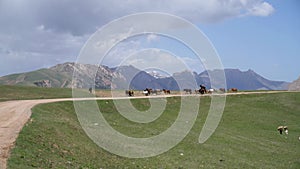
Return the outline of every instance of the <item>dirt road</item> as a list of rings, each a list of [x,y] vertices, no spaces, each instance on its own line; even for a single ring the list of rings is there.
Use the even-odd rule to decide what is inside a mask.
[[[31,110],[35,105],[43,103],[58,102],[62,101],[85,100],[102,100],[113,99],[111,98],[80,98],[76,99],[72,98],[68,98],[64,99],[54,99],[32,100],[22,100],[14,101],[0,102],[0,169],[5,169],[8,157],[9,157],[9,153],[14,144],[19,133],[26,122],[27,122],[31,115]],[[116,97],[115,99],[127,99],[127,97]],[[162,95],[163,96],[150,96],[153,97],[166,97]],[[129,97],[132,98],[145,98],[143,97]],[[168,95],[168,97],[175,96],[173,95]]]
[[[57,100],[27,100],[25,101],[16,101],[0,102],[0,169],[5,169],[6,167],[6,162],[9,156],[9,152],[10,150],[13,146],[18,134],[31,115],[31,108],[36,105],[42,103],[53,102]]]
[[[118,97],[116,98],[92,98],[76,99],[72,98],[62,99],[54,99],[32,100],[24,100],[14,101],[0,102],[0,169],[5,169],[7,160],[9,156],[9,153],[14,144],[19,133],[26,122],[27,122],[31,115],[31,108],[38,104],[45,103],[64,101],[83,100],[91,100],[122,99],[127,99],[128,97]],[[283,91],[268,91],[266,92],[248,92],[230,93],[226,93],[226,95],[246,94],[269,93],[277,93]],[[177,95],[159,95],[157,96],[149,96],[152,97],[171,97]],[[146,98],[144,97],[129,97],[131,98]],[[189,95],[182,95],[185,96],[191,96]]]

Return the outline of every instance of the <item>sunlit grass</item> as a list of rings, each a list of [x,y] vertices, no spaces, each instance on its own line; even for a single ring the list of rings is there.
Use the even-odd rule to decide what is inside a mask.
[[[300,134],[300,93],[282,93],[278,94],[259,94],[228,96],[223,117],[217,129],[210,139],[202,145],[198,143],[199,134],[203,126],[210,104],[210,97],[201,98],[201,104],[198,117],[192,129],[182,142],[167,152],[151,158],[133,159],[120,157],[110,153],[97,146],[86,135],[79,124],[74,110],[72,102],[64,102],[38,105],[33,109],[32,122],[28,122],[21,132],[8,162],[8,168],[14,169],[19,168],[97,168],[109,169],[114,168],[185,168],[189,169],[206,168],[300,168],[300,142],[298,138]],[[117,130],[125,134],[137,137],[147,137],[156,135],[167,129],[176,119],[180,102],[180,97],[167,98],[167,108],[157,121],[146,124],[134,123],[126,119],[119,114],[111,101],[98,101],[99,107],[106,120]],[[134,106],[141,110],[145,110],[150,107],[147,99],[130,100]],[[278,125],[287,125],[289,129],[289,135],[280,135],[276,130]]]

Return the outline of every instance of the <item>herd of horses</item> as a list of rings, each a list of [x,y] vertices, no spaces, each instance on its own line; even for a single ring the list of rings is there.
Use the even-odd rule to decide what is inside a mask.
[[[205,86],[204,85],[200,85],[200,89],[196,90],[195,89],[195,94],[211,94],[218,91],[222,93],[225,93],[226,91],[226,89],[224,88],[220,88],[219,90],[213,89],[212,88],[207,90]],[[192,94],[192,89],[184,89],[183,91],[187,94]],[[238,92],[238,89],[236,88],[232,88],[228,89],[228,92]]]
[[[142,91],[142,93],[146,96],[153,95],[157,95],[162,94],[162,91],[165,94],[171,94],[171,91],[166,89],[156,89],[154,90],[150,88],[147,88]],[[221,88],[217,90],[215,89],[205,89],[207,88],[203,85],[200,85],[200,89],[194,90],[195,94],[211,94],[217,91],[224,93],[227,91],[226,90],[225,88]],[[127,90],[126,89],[125,94],[129,96],[134,96],[134,91],[132,90]],[[192,89],[184,89],[182,90],[186,93],[184,94],[191,94],[193,93]],[[231,88],[227,90],[229,92],[238,92],[238,89],[236,88]]]
[[[147,88],[141,92],[146,96],[153,95],[158,95],[162,93],[163,92],[165,94],[171,94],[171,91],[166,89],[161,89],[163,90],[157,89],[154,90],[150,88]],[[129,96],[134,96],[134,91],[132,90],[127,90],[126,89],[125,94]]]

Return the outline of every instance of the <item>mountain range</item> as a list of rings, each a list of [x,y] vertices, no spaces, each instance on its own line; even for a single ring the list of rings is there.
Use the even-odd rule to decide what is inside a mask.
[[[289,84],[288,90],[295,91],[300,91],[300,76],[298,79]]]
[[[199,73],[187,71],[178,72],[168,77],[159,75],[159,73],[155,72],[155,76],[151,73],[140,70],[132,66],[124,66],[112,68],[101,65],[102,66],[87,64],[78,64],[67,62],[68,63],[59,64],[49,68],[45,68],[34,71],[23,73],[9,75],[0,77],[0,84],[5,85],[24,85],[33,86],[37,85],[42,86],[45,81],[50,82],[47,86],[56,87],[64,87],[68,88],[72,87],[81,88],[88,88],[92,86],[99,89],[107,89],[111,88],[118,89],[127,89],[129,88],[138,90],[142,90],[146,88],[159,89],[179,90],[179,83],[181,87],[194,89],[199,88],[200,83],[210,88],[211,85],[209,75],[217,75],[221,70],[209,70]],[[282,81],[273,81],[265,78],[256,73],[252,70],[244,71],[237,69],[225,69],[224,71],[226,78],[227,88],[237,88],[240,90],[287,90],[289,83]],[[75,74],[76,78],[73,78],[73,72],[77,72]],[[193,79],[196,83],[191,83]],[[92,73],[97,72],[96,75]]]

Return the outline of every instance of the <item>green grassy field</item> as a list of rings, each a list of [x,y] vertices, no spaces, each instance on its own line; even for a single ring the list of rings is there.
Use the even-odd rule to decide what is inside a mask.
[[[223,117],[216,131],[208,141],[203,144],[198,144],[198,138],[206,117],[210,103],[210,97],[202,97],[198,117],[192,129],[182,142],[167,152],[154,157],[138,159],[125,158],[110,153],[100,148],[89,139],[80,126],[75,113],[72,102],[63,102],[39,105],[33,108],[32,120],[28,122],[21,132],[11,153],[8,163],[8,169],[47,168],[109,169],[120,168],[168,168],[172,169],[185,168],[189,169],[206,168],[282,168],[300,168],[300,142],[298,138],[300,134],[300,93],[280,93],[276,94],[257,94],[228,96]],[[112,101],[98,101],[99,106],[108,122],[117,130],[125,134],[136,137],[147,137],[156,135],[168,128],[177,117],[180,101],[179,97],[167,98],[167,107],[164,113],[156,121],[146,124],[133,123],[122,117],[115,108]],[[145,110],[150,106],[147,99],[130,100],[139,110]],[[289,135],[281,135],[276,131],[278,125],[287,125],[289,129]]]
[[[72,89],[70,88],[46,88],[30,86],[14,85],[0,85],[0,101],[17,100],[39,99],[43,99],[62,98],[68,98],[72,97]],[[107,89],[96,89],[93,94],[89,94],[88,89],[76,89],[77,94],[81,92],[82,92],[83,96],[86,97],[88,96],[93,97],[112,97],[112,94],[111,90]],[[114,90],[114,97],[122,97],[127,96],[124,90]],[[144,96],[144,94],[140,91],[135,91],[135,96]],[[171,94],[180,94],[180,92],[178,91],[172,91],[173,93]]]
[[[7,85],[0,85],[0,101],[15,100],[34,99],[41,99],[60,98],[67,98],[72,97],[72,89],[66,88],[47,88],[35,87],[27,86]]]

